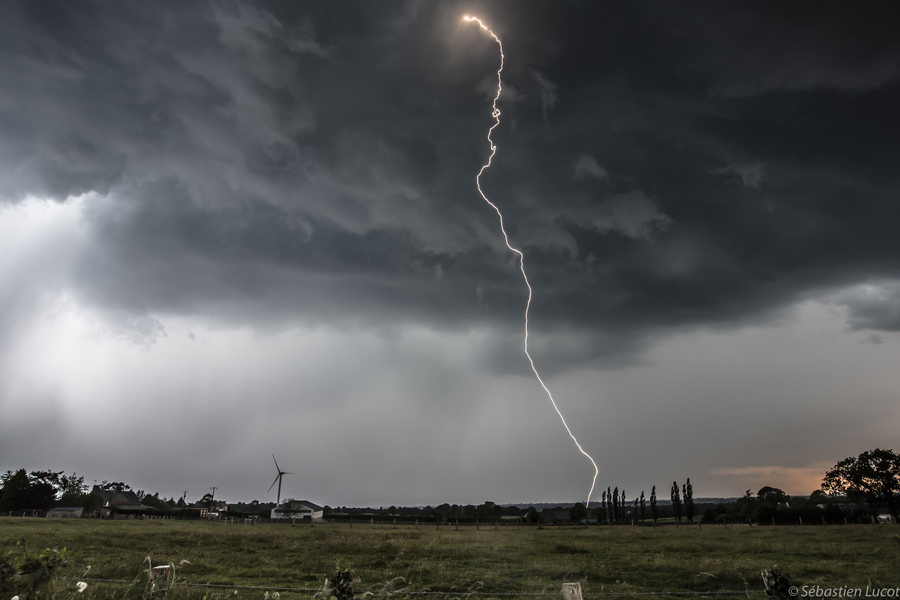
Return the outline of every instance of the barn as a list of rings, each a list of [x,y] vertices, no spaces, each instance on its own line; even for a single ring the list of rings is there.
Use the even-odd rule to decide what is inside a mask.
[[[324,508],[306,500],[289,500],[272,509],[270,518],[274,521],[282,521],[286,520],[308,522],[322,522],[324,519]]]

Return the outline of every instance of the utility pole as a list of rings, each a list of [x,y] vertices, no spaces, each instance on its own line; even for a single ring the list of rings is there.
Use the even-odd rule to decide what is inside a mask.
[[[217,489],[217,486],[214,486],[210,488],[212,491],[212,498],[214,501],[214,496]]]

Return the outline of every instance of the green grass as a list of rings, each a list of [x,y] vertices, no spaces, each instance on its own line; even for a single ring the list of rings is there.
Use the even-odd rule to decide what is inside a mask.
[[[355,572],[357,591],[377,591],[392,579],[404,578],[397,586],[409,591],[445,592],[461,599],[476,587],[480,598],[491,598],[493,593],[545,593],[558,598],[562,581],[580,581],[585,596],[614,593],[748,591],[752,598],[765,598],[759,572],[777,564],[796,585],[900,587],[900,528],[889,526],[774,527],[593,527],[586,529],[491,527],[400,527],[338,524],[306,525],[254,525],[177,521],[113,521],[0,518],[0,553],[23,551],[16,543],[24,538],[26,550],[37,552],[47,547],[67,548],[68,557],[45,597],[70,598],[76,580],[88,580],[89,587],[81,597],[140,598],[146,582],[147,556],[156,564],[176,564],[177,584],[170,598],[216,598],[234,594],[262,599],[264,591],[282,588],[281,599],[307,597],[312,594],[288,591],[283,588],[318,588],[338,564]],[[101,579],[132,581],[136,584],[90,582]]]

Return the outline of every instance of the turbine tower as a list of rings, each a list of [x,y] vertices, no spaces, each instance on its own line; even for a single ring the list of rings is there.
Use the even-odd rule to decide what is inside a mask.
[[[273,460],[275,463],[276,469],[278,474],[269,489],[267,493],[278,483],[277,498],[276,504],[280,506],[280,500],[281,486],[283,475],[288,474],[296,474],[289,472],[285,472],[281,470],[275,458],[274,454],[272,454]]]

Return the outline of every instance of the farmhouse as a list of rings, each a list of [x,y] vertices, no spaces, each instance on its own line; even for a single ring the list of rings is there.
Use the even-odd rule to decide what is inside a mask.
[[[303,500],[287,500],[287,501],[271,510],[271,520],[297,520],[307,522],[321,522],[324,518],[324,508],[311,502]]]
[[[132,518],[137,514],[147,511],[150,508],[142,504],[136,494],[132,491],[124,491],[104,490],[95,485],[91,494],[96,494],[100,499],[101,503],[100,508],[100,518],[106,518],[123,519]]]
[[[218,518],[228,511],[228,506],[226,502],[222,501],[212,501],[209,505],[208,511],[204,518],[208,517],[211,518]]]

